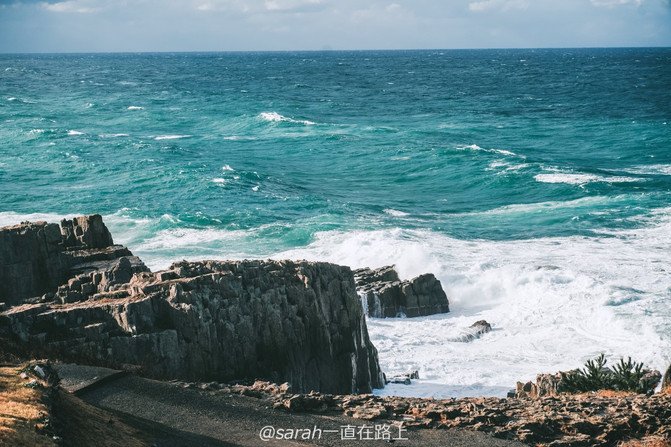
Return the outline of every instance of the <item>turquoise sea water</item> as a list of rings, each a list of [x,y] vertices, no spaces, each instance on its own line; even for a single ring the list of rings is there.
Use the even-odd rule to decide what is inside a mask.
[[[387,370],[419,367],[430,382],[477,392],[501,393],[506,383],[534,373],[575,364],[601,350],[614,356],[635,354],[661,368],[671,360],[671,263],[668,256],[671,239],[671,49],[561,49],[538,50],[68,55],[0,55],[0,224],[94,212],[104,214],[116,238],[157,268],[179,258],[306,257],[360,266],[396,263],[404,277],[430,270],[438,275],[452,299],[453,315],[422,320],[426,335],[412,322],[368,322]],[[417,341],[432,334],[457,330],[484,316],[501,330],[469,346],[446,342],[428,346]],[[455,374],[453,357],[460,357],[464,373]]]

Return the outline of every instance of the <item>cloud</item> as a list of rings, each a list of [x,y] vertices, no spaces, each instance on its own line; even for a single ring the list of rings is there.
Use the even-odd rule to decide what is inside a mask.
[[[470,11],[477,12],[483,12],[493,10],[503,11],[516,10],[524,10],[528,8],[529,4],[528,0],[483,0],[481,1],[471,2],[468,6]]]
[[[630,5],[641,6],[644,2],[644,0],[591,0],[591,3],[596,6],[605,7],[610,7],[610,8],[623,5]]]
[[[267,11],[278,12],[301,13],[306,12],[319,11],[325,9],[326,3],[322,0],[266,0],[263,5]]]
[[[83,0],[70,0],[66,1],[62,1],[53,3],[41,2],[40,6],[47,11],[63,13],[80,13],[84,14],[96,12],[100,9],[91,4],[91,2]]]

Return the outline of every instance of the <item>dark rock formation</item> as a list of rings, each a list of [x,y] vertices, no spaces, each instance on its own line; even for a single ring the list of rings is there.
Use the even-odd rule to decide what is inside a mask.
[[[148,270],[140,260],[134,257],[128,249],[114,244],[111,236],[100,215],[90,215],[62,221],[61,225],[43,222],[32,223],[28,222],[15,226],[0,228],[0,301],[10,305],[17,305],[29,299],[48,293],[47,299],[62,285],[77,274],[96,270],[105,271],[123,257],[128,257],[134,272],[144,271]],[[62,295],[58,295],[65,301],[87,298],[87,294],[73,295]]]
[[[483,335],[491,331],[492,329],[491,325],[485,320],[479,320],[467,328],[463,329],[459,335],[455,337],[450,338],[447,340],[454,342],[470,342],[479,338]]]
[[[376,350],[370,342],[361,305],[356,294],[352,271],[348,268],[325,263],[264,261],[176,263],[168,270],[156,273],[135,273],[127,283],[134,266],[128,258],[120,258],[106,272],[92,271],[78,275],[57,291],[60,299],[72,304],[38,304],[15,307],[4,313],[14,334],[44,354],[60,359],[121,368],[133,367],[150,377],[227,381],[237,379],[265,378],[278,382],[290,382],[294,389],[301,391],[317,390],[335,393],[367,392],[383,386]]]
[[[663,377],[662,382],[662,390],[667,393],[671,394],[671,365],[670,365]]]
[[[389,266],[376,269],[360,269],[354,271],[357,288],[368,316],[373,317],[397,317],[401,316],[412,317],[429,315],[449,312],[449,302],[439,280],[432,274],[421,275],[409,281],[401,281],[393,266]]]

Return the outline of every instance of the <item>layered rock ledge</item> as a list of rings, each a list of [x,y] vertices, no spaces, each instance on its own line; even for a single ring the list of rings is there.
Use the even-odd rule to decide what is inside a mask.
[[[449,302],[440,282],[432,273],[424,274],[410,280],[402,281],[393,266],[387,266],[376,269],[359,269],[354,271],[357,289],[368,316],[380,318],[399,317],[399,316],[410,317],[423,316],[449,312]]]
[[[152,378],[225,381],[261,378],[291,382],[296,390],[347,393],[367,392],[384,386],[376,350],[369,339],[363,311],[356,292],[352,273],[349,268],[326,263],[278,261],[202,262],[179,262],[164,271],[152,273],[124,247],[115,246],[99,215],[64,221],[61,226],[44,223],[28,223],[0,230],[3,299],[15,305],[0,315],[0,331],[15,338],[34,353],[62,360],[135,370]]]
[[[105,274],[120,263],[127,269],[130,274],[148,270],[144,264],[125,247],[114,244],[112,237],[100,215],[80,216],[70,220],[63,219],[60,224],[41,222],[26,222],[10,227],[0,228],[0,302],[8,306],[17,305],[41,297],[46,301],[53,299],[57,292],[62,301],[74,301],[87,298],[96,291]],[[63,286],[72,278],[81,274],[87,275],[95,271],[99,273],[99,281],[83,290],[79,286],[82,282],[58,290],[59,286]],[[101,290],[106,290],[113,285],[106,280]]]

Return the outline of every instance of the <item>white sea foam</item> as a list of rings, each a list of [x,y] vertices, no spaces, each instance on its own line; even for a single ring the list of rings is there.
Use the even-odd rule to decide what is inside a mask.
[[[17,98],[15,97],[7,97],[6,100],[12,102],[17,100]]]
[[[494,153],[501,155],[508,156],[522,157],[517,154],[509,150],[492,148],[486,149],[488,148],[483,148],[475,144],[467,145],[456,146],[456,150],[467,150],[483,152]]]
[[[509,173],[514,173],[533,166],[528,163],[510,163],[506,161],[500,160],[489,163],[487,170],[497,171],[504,174]]]
[[[556,172],[551,173],[546,173],[538,174],[533,178],[537,181],[543,183],[561,183],[573,185],[583,185],[596,182],[611,183],[623,183],[644,181],[642,179],[622,176],[602,176],[594,174]]]
[[[234,171],[234,169],[229,165],[227,164],[222,167],[222,171]]]
[[[84,135],[84,132],[73,130],[68,130],[67,135],[70,136],[79,136]]]
[[[129,106],[127,109],[127,110],[132,111],[144,110],[144,107],[140,106]]]
[[[671,165],[665,164],[657,164],[653,165],[642,165],[622,170],[625,172],[634,174],[655,175],[671,175]]]
[[[189,138],[192,136],[190,135],[161,135],[156,137],[153,139],[159,141],[164,140],[171,140]]]
[[[258,139],[259,138],[253,136],[249,136],[231,135],[232,136],[227,136],[223,137],[224,140],[231,141],[253,141]]]
[[[315,125],[316,123],[311,121],[305,120],[298,120],[284,116],[276,112],[263,112],[258,115],[263,120],[269,122],[286,122],[307,125]]]
[[[100,134],[99,137],[104,138],[112,138],[127,137],[130,135],[126,133],[114,133],[112,134]]]
[[[222,178],[214,178],[213,177],[212,182],[219,184],[223,184],[226,183],[226,179]]]
[[[597,238],[571,237],[498,242],[492,241],[464,241],[427,231],[393,230],[321,233],[310,246],[277,254],[274,258],[301,258],[330,261],[357,267],[396,264],[402,277],[408,278],[426,272],[436,273],[450,298],[452,313],[445,315],[406,319],[369,319],[368,326],[373,341],[378,349],[382,368],[391,375],[418,369],[422,379],[417,386],[388,388],[381,393],[436,396],[492,394],[502,396],[519,380],[532,380],[536,374],[577,367],[585,360],[602,352],[614,358],[631,355],[659,369],[666,368],[671,360],[671,310],[670,299],[671,263],[667,255],[671,247],[671,220],[667,210],[662,222],[651,228],[617,233],[615,237]],[[450,341],[454,332],[484,318],[493,325],[494,331],[470,343]]]
[[[405,217],[409,215],[408,213],[401,211],[393,209],[386,209],[382,210],[387,214],[396,217]]]

